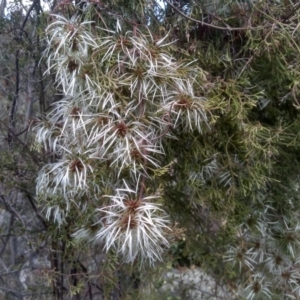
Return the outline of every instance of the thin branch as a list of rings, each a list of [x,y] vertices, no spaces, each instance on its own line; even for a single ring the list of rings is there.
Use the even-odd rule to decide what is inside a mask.
[[[14,133],[15,123],[15,117],[17,105],[19,94],[19,87],[20,89],[19,82],[20,78],[19,69],[19,50],[17,50],[16,53],[15,63],[16,71],[16,75],[15,92],[10,112],[9,119],[9,126],[8,135],[7,137],[9,146],[11,146],[12,138],[12,133]]]
[[[7,229],[6,234],[6,238],[4,242],[4,244],[1,250],[0,251],[0,257],[2,256],[5,250],[9,240],[11,236],[11,232],[13,224],[14,224],[15,216],[12,214],[11,214],[9,223]]]
[[[37,3],[40,0],[37,0],[33,1],[33,2],[27,12],[24,20],[21,27],[21,34],[20,38],[21,38],[25,27],[30,14],[34,7]]]
[[[0,195],[0,196],[3,201],[5,205],[5,209],[12,214],[14,214],[21,222],[24,228],[25,228],[25,225],[23,220],[21,216],[10,203],[8,203],[3,195]]]
[[[288,15],[283,18],[282,22],[284,23],[288,21],[300,8],[300,2],[298,2],[294,7],[290,13]]]
[[[21,300],[22,298],[27,296],[28,297],[36,295],[48,295],[51,293],[49,292],[32,292],[26,293],[18,292],[15,290],[9,289],[2,286],[0,286],[0,290],[4,291],[5,292],[10,293],[18,297],[20,297]],[[37,299],[36,297],[35,299]]]
[[[34,200],[32,196],[28,193],[26,193],[26,196],[29,201],[29,202],[37,217],[39,219],[43,225],[46,230],[48,227],[48,226],[46,222],[43,217],[39,213]]]
[[[228,24],[227,27],[224,27],[216,25],[202,21],[198,20],[188,16],[179,9],[169,1],[168,0],[164,0],[167,4],[171,6],[176,12],[186,19],[202,25],[203,26],[205,26],[220,30],[229,31],[238,31],[255,30],[259,30],[263,29],[267,27],[271,27],[272,25],[273,24],[268,24],[264,26],[250,27],[252,26],[242,27],[230,27]]]
[[[16,79],[15,86],[15,93],[13,99],[9,117],[9,129],[7,137],[8,143],[11,148],[12,139],[13,139],[12,133],[13,134],[14,133],[15,125],[15,117],[17,109],[17,105],[19,96],[20,86],[20,79],[19,62],[19,58],[20,50],[18,49],[15,54],[15,60],[16,76],[15,81]],[[30,14],[36,4],[38,0],[35,0],[31,5],[26,14],[21,27],[19,35],[17,38],[17,40],[21,41],[24,31],[24,29],[28,20]]]
[[[9,128],[4,122],[0,120],[0,124],[1,123],[7,128],[10,135],[10,136],[16,140],[23,146],[23,150],[25,150],[31,157],[34,163],[39,166],[40,164],[39,160],[33,155],[28,147],[22,140],[18,138],[18,134],[19,135],[23,133],[26,132],[27,129],[23,130],[21,133],[15,134],[14,131]]]

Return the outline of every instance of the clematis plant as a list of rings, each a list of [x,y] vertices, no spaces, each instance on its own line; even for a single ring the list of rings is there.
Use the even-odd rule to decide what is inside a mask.
[[[115,31],[98,27],[75,16],[69,19],[56,14],[47,29],[47,48],[43,54],[48,64],[48,73],[54,73],[57,87],[63,95],[63,99],[55,103],[50,113],[36,125],[36,140],[56,158],[41,168],[37,181],[37,191],[39,199],[47,206],[47,216],[60,226],[68,222],[68,216],[86,215],[86,224],[77,224],[72,230],[72,237],[102,244],[105,251],[113,250],[122,256],[125,262],[132,263],[136,260],[152,263],[162,259],[163,250],[169,247],[168,239],[171,231],[170,221],[162,205],[164,201],[163,196],[159,195],[159,187],[156,181],[157,174],[171,164],[164,158],[166,140],[175,138],[174,132],[202,131],[202,127],[207,125],[207,116],[205,108],[205,97],[197,96],[194,90],[196,83],[194,74],[205,79],[205,75],[199,67],[191,66],[190,62],[179,62],[170,53],[169,49],[173,45],[167,36],[154,37],[146,26],[123,32],[118,23]]]

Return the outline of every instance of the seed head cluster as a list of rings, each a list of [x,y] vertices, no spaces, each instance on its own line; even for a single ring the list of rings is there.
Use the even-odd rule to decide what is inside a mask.
[[[299,286],[300,278],[300,269],[299,265],[300,259],[300,225],[298,221],[295,217],[288,218],[281,216],[267,203],[259,203],[267,208],[264,211],[260,210],[254,211],[249,218],[250,222],[247,221],[240,226],[238,242],[236,246],[228,249],[225,259],[229,264],[238,267],[239,277],[238,281],[240,284],[238,291],[239,297],[250,300],[261,299],[300,299],[300,290]]]
[[[44,149],[51,159],[40,171],[37,181],[38,197],[47,205],[47,216],[59,224],[68,222],[68,215],[79,214],[89,216],[93,215],[93,225],[99,230],[91,236],[90,231],[84,229],[87,224],[80,224],[74,232],[74,236],[102,243],[106,251],[113,249],[124,257],[125,262],[132,262],[136,260],[153,262],[161,259],[162,251],[169,246],[165,235],[169,232],[167,216],[160,205],[164,200],[153,196],[156,192],[151,183],[155,169],[161,169],[165,151],[164,141],[173,137],[175,131],[202,131],[203,126],[207,126],[207,118],[204,98],[194,91],[201,89],[201,80],[206,78],[202,70],[191,62],[178,62],[171,54],[172,43],[167,35],[154,38],[146,27],[123,31],[118,23],[115,31],[97,27],[75,16],[69,19],[57,14],[46,30],[47,38],[47,48],[44,53],[48,68],[47,73],[55,74],[55,83],[63,98],[54,104],[51,111],[45,118],[41,118],[35,129],[37,142],[43,145]]]

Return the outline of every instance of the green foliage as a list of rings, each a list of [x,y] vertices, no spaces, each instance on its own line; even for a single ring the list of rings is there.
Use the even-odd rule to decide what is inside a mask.
[[[37,140],[61,161],[55,163],[51,162],[41,170],[38,180],[39,201],[48,208],[47,216],[59,223],[62,236],[66,225],[69,231],[66,240],[72,235],[90,242],[103,238],[107,219],[103,215],[114,215],[120,213],[107,209],[112,201],[133,204],[119,192],[133,193],[139,204],[146,199],[157,201],[170,216],[173,223],[178,222],[185,231],[183,235],[168,236],[171,244],[168,257],[174,264],[197,265],[232,287],[235,296],[250,299],[300,298],[299,277],[299,198],[298,194],[299,158],[299,45],[299,6],[282,2],[261,1],[257,2],[217,1],[210,3],[203,1],[180,2],[176,9],[167,0],[165,9],[146,1],[111,1],[102,7],[91,4],[76,17],[77,9],[70,5],[61,5],[59,13],[65,17],[53,18],[47,31],[48,47],[44,55],[48,62],[49,71],[55,71],[57,87],[65,97],[38,127]],[[116,129],[128,145],[139,144],[138,136],[149,143],[146,151],[128,159],[126,150],[119,152],[121,145]],[[128,254],[120,244],[111,248],[120,231],[101,242],[111,258],[116,252]],[[152,248],[146,256],[152,259],[155,252]],[[127,261],[136,262],[137,255]],[[160,233],[169,235],[164,228]],[[124,121],[122,129],[118,120]],[[162,253],[159,247],[158,256]]]

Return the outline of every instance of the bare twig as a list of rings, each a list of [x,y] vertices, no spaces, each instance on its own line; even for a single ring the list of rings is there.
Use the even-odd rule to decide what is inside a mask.
[[[19,96],[20,86],[20,79],[19,62],[19,58],[20,50],[18,49],[15,54],[15,62],[16,74],[15,81],[16,79],[15,86],[15,92],[12,103],[9,118],[9,129],[7,137],[8,141],[9,147],[11,147],[12,140],[13,138],[12,133],[14,133],[15,125],[15,117],[17,109],[17,105]],[[26,14],[21,27],[18,38],[17,36],[16,39],[20,41],[21,41],[24,31],[24,29],[28,20],[30,14],[36,4],[38,0],[35,0],[31,5]]]
[[[25,225],[23,220],[19,213],[17,212],[13,206],[14,205],[12,205],[7,201],[6,200],[4,196],[2,195],[0,195],[1,198],[5,206],[6,210],[12,214],[14,214],[21,222],[24,228],[25,228]]]
[[[291,12],[284,17],[283,16],[282,22],[284,23],[288,21],[300,8],[300,2],[298,2],[294,7]]]
[[[27,192],[26,196],[29,201],[30,204],[38,219],[40,220],[46,230],[48,227],[48,226],[46,222],[39,212],[37,208],[34,200],[32,196],[28,193]]]
[[[11,214],[10,219],[6,232],[6,239],[5,237],[4,245],[3,245],[1,250],[0,251],[0,257],[2,256],[5,250],[11,236],[11,231],[14,223],[15,217],[13,214]]]
[[[17,141],[23,146],[23,150],[25,150],[31,157],[34,163],[39,166],[40,164],[40,160],[39,160],[33,155],[28,147],[18,136],[19,135],[27,131],[29,129],[27,128],[19,133],[15,134],[14,131],[9,128],[4,122],[0,120],[1,123],[6,127],[7,127],[9,133],[11,137],[12,138],[13,138]]]
[[[225,27],[220,26],[205,22],[188,16],[179,9],[169,1],[168,0],[164,0],[167,4],[171,6],[174,10],[175,11],[183,17],[198,24],[220,30],[229,31],[237,31],[256,30],[260,30],[267,27],[271,27],[272,25],[273,24],[269,24],[262,26],[258,26],[254,27],[250,26],[244,27],[232,27],[228,25]]]

